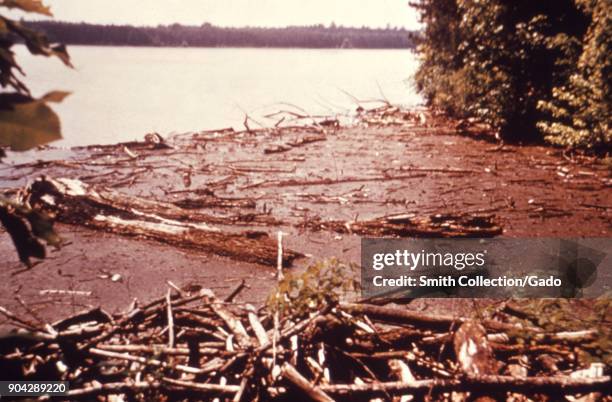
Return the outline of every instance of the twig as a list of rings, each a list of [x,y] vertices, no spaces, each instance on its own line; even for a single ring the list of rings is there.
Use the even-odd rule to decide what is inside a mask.
[[[136,356],[126,353],[120,353],[94,348],[90,348],[89,353],[93,355],[115,359],[135,362],[156,367],[171,368],[178,371],[190,374],[205,374],[216,369],[222,365],[220,364],[215,365],[214,368],[209,367],[197,368],[192,367],[180,364],[174,365],[155,359],[150,359],[140,356]]]
[[[283,233],[284,232],[280,231],[277,234],[277,281],[280,282],[284,279],[283,270]]]
[[[85,296],[87,297],[92,295],[92,291],[87,291],[65,290],[51,289],[47,289],[45,290],[41,290],[39,291],[39,295],[62,295],[81,296]]]
[[[174,322],[172,307],[171,294],[172,290],[168,289],[166,296],[167,310],[167,314],[168,336],[168,347],[173,349],[175,341]]]
[[[4,315],[5,316],[9,319],[15,322],[20,324],[28,329],[34,330],[36,331],[40,329],[40,327],[29,322],[19,317],[7,309],[1,306],[0,307],[0,314]]]
[[[186,381],[172,379],[167,377],[163,377],[162,382],[166,384],[185,388],[189,390],[202,392],[207,393],[234,394],[240,391],[240,386],[234,385],[226,385],[212,384],[198,383]]]
[[[243,279],[236,289],[233,289],[235,290],[223,300],[226,302],[232,302],[237,295],[246,287],[246,283],[244,279]]]

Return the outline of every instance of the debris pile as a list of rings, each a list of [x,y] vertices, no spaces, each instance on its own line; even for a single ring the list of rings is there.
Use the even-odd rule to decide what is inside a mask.
[[[240,290],[240,286],[226,300],[220,300],[208,289],[192,295],[178,288],[170,289],[165,296],[141,306],[134,304],[122,315],[111,315],[98,308],[78,314],[44,327],[31,323],[3,308],[0,312],[20,328],[0,339],[0,369],[5,380],[60,380],[69,382],[71,388],[66,398],[90,400],[103,395],[124,395],[132,400],[165,400],[169,399],[250,401],[287,400],[343,401],[398,400],[475,400],[479,397],[501,400],[527,401],[561,400],[570,395],[595,399],[610,394],[612,382],[603,364],[581,365],[576,358],[576,352],[594,338],[595,332],[589,329],[571,332],[549,333],[540,327],[504,320],[502,316],[476,321],[470,319],[421,313],[398,306],[328,302],[305,313],[256,308],[232,301]],[[526,343],[518,340],[528,335],[531,341]]]

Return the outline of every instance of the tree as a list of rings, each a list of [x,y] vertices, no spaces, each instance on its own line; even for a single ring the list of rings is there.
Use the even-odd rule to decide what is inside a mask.
[[[57,57],[70,67],[69,55],[63,45],[53,44],[42,34],[26,27],[22,23],[0,15],[0,85],[3,89],[0,93],[0,148],[5,147],[15,151],[23,151],[61,138],[60,122],[58,117],[48,105],[49,102],[61,102],[68,94],[64,92],[52,92],[40,98],[34,98],[21,78],[23,71],[17,63],[12,47],[19,42],[23,42],[31,54]],[[21,261],[30,265],[30,257],[45,258],[45,248],[40,240],[50,245],[58,247],[62,241],[54,231],[51,220],[41,211],[34,210],[23,202],[10,200],[0,196],[0,221],[11,237],[15,245]],[[51,11],[39,0],[0,0],[0,7],[51,16]]]
[[[549,114],[549,118],[538,123],[538,126],[548,141],[560,145],[574,147],[580,146],[593,148],[612,144],[612,132],[610,126],[612,119],[612,101],[611,97],[612,77],[612,7],[610,2],[587,0],[577,0],[577,4],[585,14],[589,16],[592,22],[584,39],[584,43],[576,63],[568,67],[571,73],[553,88],[552,99],[540,101],[538,105],[539,109]],[[551,41],[551,45],[562,48],[567,45],[567,38],[559,37]]]
[[[585,147],[609,147],[611,143],[608,123],[610,119],[610,18],[612,7],[610,0],[559,0],[554,2],[519,0],[510,2],[501,0],[421,0],[414,4],[420,11],[422,20],[426,25],[423,41],[420,46],[423,62],[416,76],[417,88],[423,93],[429,104],[457,117],[476,117],[498,130],[503,137],[510,140],[547,140],[557,144]]]

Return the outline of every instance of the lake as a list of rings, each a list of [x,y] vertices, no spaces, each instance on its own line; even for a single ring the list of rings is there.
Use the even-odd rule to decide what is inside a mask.
[[[61,117],[64,139],[53,145],[68,146],[118,142],[144,138],[144,134],[155,131],[163,135],[232,126],[241,129],[245,111],[263,125],[275,123],[261,116],[274,111],[291,108],[289,103],[314,114],[342,113],[357,106],[346,92],[360,99],[379,99],[384,96],[391,102],[409,106],[418,104],[422,99],[414,92],[411,78],[417,66],[417,57],[408,50],[306,49],[202,48],[150,48],[69,46],[75,70],[66,68],[57,60],[30,56],[24,47],[16,47],[18,59],[27,74],[26,81],[35,97],[55,89],[69,91],[73,94],[61,104],[53,106]]]

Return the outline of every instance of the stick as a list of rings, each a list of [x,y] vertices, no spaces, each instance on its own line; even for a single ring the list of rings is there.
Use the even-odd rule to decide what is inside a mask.
[[[441,315],[423,314],[418,312],[397,308],[384,307],[366,304],[342,303],[340,307],[350,313],[367,315],[377,320],[389,322],[402,322],[416,325],[423,329],[437,329],[448,330],[451,325],[465,322],[467,319],[463,317],[454,317],[446,315]],[[536,327],[530,327],[518,324],[512,324],[491,320],[484,320],[483,325],[488,328],[498,330],[519,330],[540,333],[542,330]]]
[[[423,173],[414,173],[416,174],[411,174],[392,176],[364,177],[352,177],[341,179],[331,179],[329,178],[313,180],[297,180],[293,179],[285,180],[269,180],[248,185],[243,186],[238,189],[243,190],[259,187],[288,187],[307,186],[330,185],[354,182],[378,182],[410,179],[421,178],[427,176]]]
[[[224,302],[232,302],[237,295],[246,287],[246,283],[244,279],[243,279],[236,289],[229,295],[224,299]]]
[[[334,400],[317,386],[311,383],[304,377],[290,364],[286,362],[283,365],[281,371],[281,375],[287,379],[313,401],[322,402],[333,402]]]
[[[277,245],[278,254],[277,255],[277,281],[280,282],[284,279],[283,270],[283,232],[279,231],[277,235],[278,242]]]
[[[5,316],[9,319],[15,322],[20,324],[25,327],[32,330],[38,330],[41,328],[20,318],[12,312],[1,306],[0,307],[0,314],[4,315]]]
[[[167,384],[185,388],[192,390],[208,393],[234,394],[240,391],[240,386],[234,385],[223,385],[213,384],[197,383],[179,380],[172,379],[167,377],[163,377],[162,382]]]
[[[179,297],[184,297],[184,293],[182,289],[180,288],[175,284],[172,281],[168,280],[165,282],[171,287],[178,293]]]
[[[278,239],[277,246],[277,282],[276,303],[277,303],[273,318],[274,324],[273,336],[272,343],[273,363],[273,367],[277,366],[276,365],[277,357],[277,346],[279,335],[279,327],[280,315],[279,311],[280,307],[279,304],[281,295],[280,292],[280,282],[284,279],[283,270],[283,246],[282,242],[283,238],[283,232],[278,230],[277,239]]]
[[[246,306],[249,310],[248,315],[249,322],[253,331],[257,338],[259,345],[261,346],[269,343],[269,338],[265,329],[261,323],[254,310],[255,310],[253,306]]]
[[[66,396],[70,397],[70,399],[83,397],[87,396],[90,397],[98,395],[120,394],[129,392],[142,391],[159,388],[159,383],[155,382],[151,383],[147,382],[136,382],[134,383],[119,382],[115,383],[109,383],[91,386],[79,389],[71,389]],[[46,396],[41,399],[46,400]]]
[[[211,309],[222,319],[233,334],[241,347],[245,348],[251,346],[251,339],[246,331],[239,318],[235,317],[233,313],[218,304],[211,304]]]
[[[169,287],[166,297],[167,309],[167,313],[168,335],[168,347],[173,349],[175,341],[174,324],[172,309],[171,295],[172,291]]]
[[[463,318],[458,318],[450,316],[425,314],[404,309],[377,306],[364,304],[342,303],[341,308],[353,314],[363,314],[382,321],[388,321],[403,322],[418,325],[423,329],[448,329],[454,323],[460,323],[466,320]]]
[[[171,368],[175,370],[190,374],[205,374],[211,371],[210,367],[200,369],[180,364],[174,366],[156,359],[149,359],[144,357],[131,355],[126,353],[117,353],[96,348],[92,348],[88,351],[94,355],[110,358],[135,362],[156,367]]]
[[[397,382],[391,382],[367,384],[355,384],[321,385],[320,389],[329,394],[355,397],[359,395],[382,395],[386,392],[392,395],[398,395],[411,392],[418,393],[430,392],[434,390],[438,392],[449,391],[471,391],[475,390],[497,392],[501,391],[522,392],[553,392],[566,395],[610,389],[612,381],[610,376],[595,378],[573,378],[565,376],[539,377],[521,377],[489,375],[478,377],[466,377],[462,379],[435,379],[417,380],[411,383]]]
[[[103,350],[115,352],[126,352],[145,353],[165,355],[181,355],[188,356],[191,349],[183,347],[169,348],[165,345],[135,345],[131,344],[125,345],[108,345],[104,344],[99,346],[96,348]],[[210,348],[199,348],[199,353],[203,355],[208,355],[221,356],[228,355],[228,353],[222,350],[215,348]]]
[[[47,289],[45,290],[41,290],[39,291],[39,295],[63,295],[84,296],[91,296],[93,292],[89,291],[85,291],[65,290],[51,289]]]

